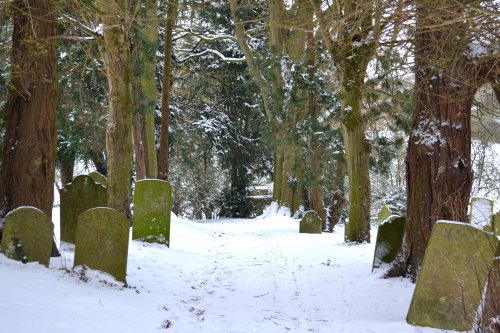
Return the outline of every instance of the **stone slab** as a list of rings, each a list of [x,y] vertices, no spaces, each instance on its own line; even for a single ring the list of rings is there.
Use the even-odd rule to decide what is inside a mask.
[[[401,247],[404,234],[405,222],[405,217],[401,217],[396,215],[392,215],[379,225],[378,229],[373,262],[372,267],[372,271],[385,263],[390,263],[395,259],[398,252]]]
[[[321,234],[322,232],[322,221],[318,214],[315,211],[311,210],[305,213],[300,222],[299,231],[299,233],[304,233]]]
[[[491,232],[491,228],[493,220],[493,211],[494,201],[487,198],[481,197],[472,197],[470,200],[470,213],[469,220],[471,224],[480,228],[484,230],[485,229]]]
[[[379,224],[383,222],[388,218],[393,215],[393,213],[386,204],[383,204],[377,213],[377,223],[379,223]]]
[[[95,182],[105,187],[107,187],[107,178],[103,175],[100,173],[96,171],[94,171],[88,174],[88,176],[92,178],[94,181]]]

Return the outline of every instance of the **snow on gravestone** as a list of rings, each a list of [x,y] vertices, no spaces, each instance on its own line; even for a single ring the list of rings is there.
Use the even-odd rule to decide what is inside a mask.
[[[306,233],[321,234],[322,232],[322,221],[318,214],[315,211],[311,210],[305,213],[300,222],[299,231],[301,233]]]
[[[172,197],[172,187],[167,181],[148,179],[136,182],[135,186],[133,202],[134,202],[134,211],[132,239],[136,239],[142,241],[160,243],[170,246],[170,224]]]
[[[498,247],[498,239],[494,236],[473,226],[466,223],[443,221],[438,221],[434,226],[432,232],[417,281],[407,318],[407,322],[414,325],[461,331],[470,330],[477,309],[480,303],[483,290]]]
[[[379,225],[377,235],[372,270],[379,267],[384,263],[391,263],[395,258],[401,246],[404,234],[405,218],[396,215],[392,215]]]
[[[1,252],[11,259],[20,260],[24,262],[38,262],[48,267],[50,259],[52,247],[54,225],[48,216],[39,209],[32,207],[20,207],[10,212],[6,217],[1,246]]]
[[[96,183],[92,178],[86,175],[79,175],[72,182],[68,184],[61,190],[60,197],[61,206],[60,215],[61,240],[70,243],[74,243],[75,239],[78,216],[86,210],[97,207],[105,207],[107,204],[107,189],[101,185]]]
[[[377,223],[379,223],[379,224],[383,222],[388,218],[393,215],[393,213],[386,204],[383,204],[379,210],[377,214]]]
[[[486,228],[491,228],[493,216],[493,208],[494,202],[489,199],[481,197],[472,197],[470,204],[470,223],[475,226],[479,228],[484,230],[486,226]]]
[[[95,183],[100,184],[105,187],[107,187],[107,178],[103,175],[100,173],[96,171],[90,173],[87,175],[93,179]]]
[[[111,208],[101,207],[87,210],[78,217],[78,223],[76,233],[75,249],[74,266],[85,265],[90,268],[99,270],[108,273],[114,277],[119,281],[126,282],[126,275],[129,237],[130,221],[125,215]]]

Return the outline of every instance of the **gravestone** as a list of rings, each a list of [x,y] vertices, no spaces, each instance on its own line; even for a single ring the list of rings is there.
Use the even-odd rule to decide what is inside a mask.
[[[322,232],[322,221],[318,214],[315,211],[311,210],[305,213],[300,222],[299,231],[300,233],[304,233],[321,234]]]
[[[148,179],[139,181],[135,183],[134,196],[133,200],[134,208],[132,239],[163,244],[170,246],[170,224],[172,197],[172,187],[168,182],[154,179]]]
[[[482,303],[478,310],[479,312],[477,318],[481,318],[480,326],[483,330],[480,332],[487,333],[495,333],[500,332],[500,282],[500,253],[498,253],[493,263],[493,266],[490,272]]]
[[[495,214],[493,218],[493,227],[492,225],[493,232],[496,236],[500,236],[500,212],[499,212]]]
[[[53,234],[54,225],[48,216],[39,209],[32,207],[20,207],[10,212],[6,217],[1,246],[1,252],[5,254],[9,258],[26,262],[38,262],[48,267],[52,250]]]
[[[498,245],[498,238],[467,223],[438,221],[434,226],[420,271],[407,317],[407,323],[419,326],[428,326],[436,328],[463,331],[471,329],[471,324],[474,320],[476,311],[480,303],[482,294]]]
[[[103,175],[100,173],[96,171],[92,172],[87,175],[92,178],[94,181],[95,182],[102,185],[102,186],[107,187],[107,178]]]
[[[386,204],[383,204],[379,210],[377,214],[377,223],[379,224],[383,222],[388,218],[393,215],[393,213]]]
[[[372,267],[372,271],[385,263],[390,263],[395,259],[398,252],[401,247],[404,234],[405,221],[405,217],[393,215],[379,225],[378,230]]]
[[[61,190],[60,197],[61,206],[60,215],[61,240],[70,243],[74,243],[75,239],[78,216],[86,210],[97,207],[103,207],[107,205],[107,189],[101,185],[96,183],[91,177],[84,175],[79,175],[72,182],[68,184]]]
[[[481,229],[487,229],[491,230],[493,215],[493,208],[494,202],[489,199],[481,197],[472,197],[470,201],[470,215],[469,220],[472,225],[476,226]]]
[[[119,281],[126,282],[126,276],[130,221],[125,215],[113,209],[104,207],[100,207],[87,210],[78,217],[78,222],[76,234],[74,266],[85,265],[90,268],[99,270],[108,273],[114,277]]]

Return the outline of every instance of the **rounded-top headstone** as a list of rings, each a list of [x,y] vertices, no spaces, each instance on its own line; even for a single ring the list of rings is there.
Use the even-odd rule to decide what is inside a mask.
[[[482,229],[486,230],[491,231],[492,226],[493,222],[493,213],[494,201],[490,199],[482,197],[472,197],[470,200],[470,213],[469,220],[471,224]]]
[[[34,207],[19,207],[9,213],[6,217],[1,246],[1,250],[7,257],[25,262],[38,262],[48,267],[52,248],[54,226],[50,218],[40,210]]]
[[[79,216],[76,234],[74,266],[85,265],[91,268],[103,271],[113,276],[119,281],[125,282],[126,276],[130,222],[125,215],[113,209],[105,207],[98,207],[86,211]]]
[[[300,222],[299,232],[302,233],[306,233],[321,234],[322,232],[322,221],[318,214],[315,211],[311,210],[306,212]]]

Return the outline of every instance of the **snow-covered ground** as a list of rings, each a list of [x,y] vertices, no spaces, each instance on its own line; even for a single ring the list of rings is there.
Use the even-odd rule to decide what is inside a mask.
[[[343,243],[343,229],[339,228],[332,234],[311,235],[298,233],[298,220],[272,215],[251,220],[219,220],[200,223],[173,218],[170,247],[131,241],[129,249],[127,277],[128,286],[123,286],[104,273],[80,268],[73,270],[74,246],[62,244],[62,258],[52,258],[49,269],[35,263],[23,264],[0,255],[0,332],[94,332],[201,332],[370,332],[379,333],[399,332],[443,332],[435,329],[413,327],[404,322],[414,288],[413,284],[404,279],[381,279],[379,273],[371,273],[374,244],[350,246]],[[54,219],[57,226],[59,213],[57,207],[54,211]],[[372,236],[375,241],[375,229]]]

